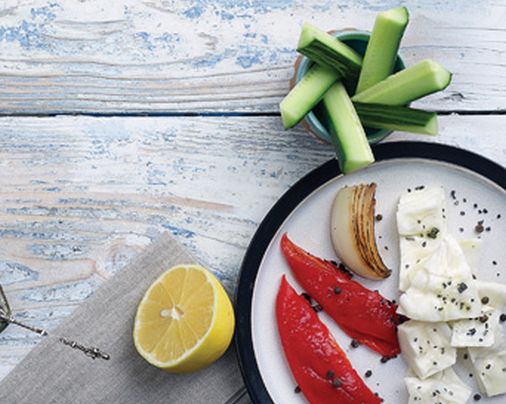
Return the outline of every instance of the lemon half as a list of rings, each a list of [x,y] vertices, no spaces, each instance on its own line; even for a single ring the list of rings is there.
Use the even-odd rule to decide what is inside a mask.
[[[230,344],[235,324],[233,308],[228,296],[216,277],[200,265],[178,265],[167,270],[147,290],[138,307],[134,324],[133,338],[136,349],[143,358],[151,364],[167,371],[178,373],[193,372],[208,366],[222,356]]]

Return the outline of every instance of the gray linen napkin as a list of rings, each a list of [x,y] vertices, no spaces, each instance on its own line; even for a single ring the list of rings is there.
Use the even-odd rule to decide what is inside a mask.
[[[195,374],[177,375],[166,373],[151,366],[138,355],[134,347],[132,336],[133,319],[137,305],[146,289],[163,271],[176,264],[196,262],[170,235],[163,235],[120,272],[98,289],[92,297],[81,305],[54,333],[77,340],[85,345],[95,345],[112,356],[109,362],[101,359],[92,360],[80,352],[58,344],[51,338],[45,338],[6,378],[0,385],[0,403],[28,403],[33,404],[44,403],[123,403],[127,404],[152,403],[244,403],[249,402],[236,361],[234,353],[231,349],[213,365]]]

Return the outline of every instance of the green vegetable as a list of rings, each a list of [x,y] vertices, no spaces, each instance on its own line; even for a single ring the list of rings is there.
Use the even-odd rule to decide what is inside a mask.
[[[364,126],[372,128],[378,128],[424,134],[436,135],[438,131],[437,124],[437,114],[433,112],[429,112],[417,109],[414,109],[402,106],[394,106],[375,104],[367,104],[354,102],[354,106],[361,121]]]
[[[350,76],[358,77],[362,63],[362,57],[350,47],[323,31],[307,23],[304,23],[297,47],[297,51],[303,54],[318,64],[335,69],[342,77]]]
[[[324,94],[339,77],[337,73],[332,69],[317,65],[313,65],[298,83],[280,103],[280,109],[281,115],[285,129],[293,127],[320,101]]]
[[[353,101],[365,103],[370,103],[392,105],[405,105],[417,99],[429,94],[442,90],[448,86],[451,80],[451,73],[434,61],[428,59],[418,63],[389,77],[364,91],[360,92],[353,96]]]
[[[374,162],[374,157],[363,128],[359,118],[343,84],[339,82],[333,85],[325,94],[323,98],[323,103],[324,109],[331,135],[341,169],[344,174],[360,169]]]
[[[379,13],[376,18],[374,27],[370,37],[364,57],[356,92],[359,93],[369,88],[388,77],[392,73],[396,59],[401,39],[409,20],[408,10],[404,7],[400,7]]]

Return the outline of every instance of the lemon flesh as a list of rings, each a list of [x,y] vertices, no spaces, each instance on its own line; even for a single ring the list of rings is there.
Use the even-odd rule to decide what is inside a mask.
[[[134,325],[133,337],[135,346],[140,355],[151,364],[167,371],[181,373],[197,371],[209,365],[221,357],[230,344],[235,324],[233,308],[227,294],[215,276],[200,265],[178,265],[166,271],[147,290],[138,307]]]

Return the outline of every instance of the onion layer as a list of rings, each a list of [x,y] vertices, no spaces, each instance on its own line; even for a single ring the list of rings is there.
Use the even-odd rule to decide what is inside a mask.
[[[368,185],[362,184],[351,187],[344,187],[338,191],[333,204],[331,214],[331,237],[336,254],[349,269],[359,275],[369,279],[378,280],[386,278],[391,274],[391,270],[387,268],[383,262],[378,250],[375,237],[375,191],[377,186],[374,182]]]

